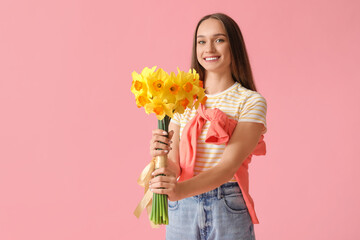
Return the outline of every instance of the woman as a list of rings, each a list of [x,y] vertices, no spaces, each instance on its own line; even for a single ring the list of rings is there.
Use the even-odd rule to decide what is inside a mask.
[[[188,109],[181,115],[175,114],[169,126],[169,136],[160,129],[154,130],[150,144],[151,155],[155,156],[168,154],[168,167],[155,170],[153,174],[154,178],[150,182],[150,188],[154,193],[167,194],[169,201],[169,224],[166,228],[166,239],[255,239],[253,224],[258,222],[254,209],[254,204],[249,194],[248,187],[248,175],[247,168],[253,154],[258,155],[264,155],[266,151],[263,135],[266,131],[266,100],[257,92],[253,79],[249,61],[241,32],[237,24],[225,14],[218,13],[203,17],[199,22],[195,31],[192,58],[192,68],[196,69],[204,83],[205,91],[207,98],[205,105],[200,107],[198,111],[194,109]]]

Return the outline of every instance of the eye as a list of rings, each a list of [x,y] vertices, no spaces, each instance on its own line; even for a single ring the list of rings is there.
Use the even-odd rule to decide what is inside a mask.
[[[202,40],[200,40],[199,42],[198,40],[198,44],[204,44],[206,42]]]
[[[216,42],[224,42],[226,40],[222,39],[216,39]]]

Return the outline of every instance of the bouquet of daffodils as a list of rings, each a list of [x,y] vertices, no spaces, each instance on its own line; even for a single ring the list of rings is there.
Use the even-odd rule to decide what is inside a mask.
[[[156,70],[156,66],[150,69],[146,67],[142,70],[141,75],[134,71],[131,76],[133,80],[131,90],[135,96],[136,104],[139,108],[144,107],[146,114],[155,113],[158,120],[158,128],[167,131],[170,120],[175,112],[182,114],[186,108],[198,108],[200,103],[204,104],[206,100],[205,91],[203,87],[203,83],[199,78],[198,72],[190,69],[188,73],[178,70],[176,75],[173,71],[169,74],[160,68]],[[166,166],[167,160],[167,156],[158,156],[155,160],[150,163],[143,171],[138,181],[139,184],[145,188],[145,193],[144,197],[135,210],[134,214],[139,217],[143,209],[147,208],[150,215],[150,220],[152,225],[168,224],[168,214],[167,195],[153,193],[152,197],[148,188],[148,184],[153,170],[159,168]]]

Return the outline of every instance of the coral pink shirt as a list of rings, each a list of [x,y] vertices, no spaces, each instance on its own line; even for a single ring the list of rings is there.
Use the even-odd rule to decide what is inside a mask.
[[[208,130],[205,142],[215,144],[227,144],[236,126],[237,121],[227,117],[227,115],[217,108],[213,109],[207,109],[202,105],[200,105],[194,118],[184,127],[180,143],[180,162],[181,172],[179,181],[184,181],[194,176],[194,171],[197,140],[206,121],[210,121],[210,126]],[[266,155],[266,146],[263,139],[265,135],[261,135],[259,142],[254,150],[244,161],[234,176],[240,187],[247,207],[253,223],[258,224],[259,222],[256,215],[254,207],[254,202],[249,193],[249,182],[248,165],[251,161],[253,155]]]

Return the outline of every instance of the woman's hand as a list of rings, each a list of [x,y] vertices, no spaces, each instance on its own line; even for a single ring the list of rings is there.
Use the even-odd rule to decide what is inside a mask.
[[[180,190],[180,184],[177,182],[176,175],[170,168],[160,168],[156,170],[155,170],[152,175],[155,176],[149,183],[149,188],[152,192],[160,194],[164,194],[168,195],[168,199],[171,201],[176,201],[182,199],[180,195],[181,191]],[[166,176],[162,176],[158,174],[163,174]]]
[[[156,129],[152,131],[152,138],[150,142],[150,153],[152,157],[161,156],[159,155],[164,155],[168,154],[171,149],[172,149],[170,145],[171,145],[172,142],[171,139],[174,134],[174,131],[170,131],[169,134],[165,131],[160,129]]]
[[[181,184],[177,183],[177,177],[180,173],[179,158],[179,138],[180,126],[170,122],[169,127],[170,130],[168,134],[164,131],[160,129],[153,130],[152,134],[152,138],[150,142],[150,154],[154,157],[168,154],[170,150],[172,150],[169,155],[166,168],[159,168],[153,172],[153,177],[149,183],[149,187],[152,192],[162,194],[167,194],[170,201],[175,201],[181,199],[179,193],[182,191],[179,191],[179,187]],[[173,140],[174,142],[174,150],[171,149],[172,141],[173,136],[175,136]],[[159,176],[160,173],[166,176]]]

